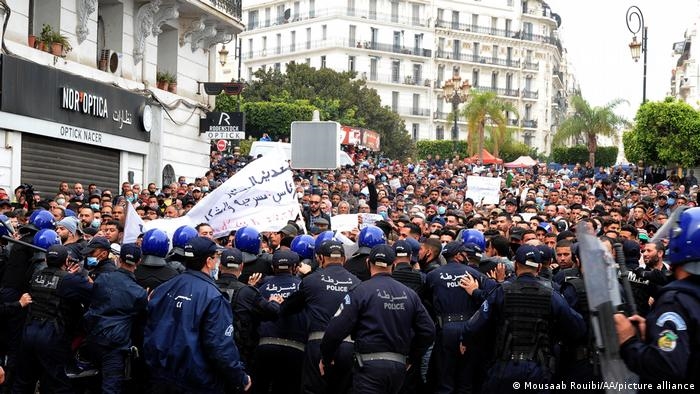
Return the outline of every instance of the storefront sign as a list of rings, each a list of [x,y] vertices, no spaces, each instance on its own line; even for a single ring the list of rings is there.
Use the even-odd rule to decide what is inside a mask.
[[[245,139],[245,112],[210,112],[203,118],[200,119],[200,133],[205,133],[209,139]]]
[[[62,128],[66,128],[66,133],[62,137],[77,141],[87,142],[99,139],[96,135],[78,132],[82,129],[94,130],[100,133],[110,134],[146,142],[150,141],[150,134],[144,129],[144,123],[141,118],[147,105],[144,96],[105,83],[99,82],[12,56],[2,55],[2,84],[1,111],[59,123]]]

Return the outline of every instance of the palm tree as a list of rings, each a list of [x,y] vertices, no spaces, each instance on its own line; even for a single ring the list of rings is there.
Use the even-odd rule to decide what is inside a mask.
[[[476,89],[472,89],[467,102],[463,109],[463,115],[466,119],[468,123],[468,138],[470,150],[470,154],[474,154],[474,140],[478,137],[478,154],[483,161],[484,133],[486,125],[489,121],[492,127],[490,132],[494,147],[493,154],[495,157],[499,157],[499,147],[505,142],[508,130],[508,124],[507,112],[513,112],[517,117],[517,109],[509,102],[499,99],[495,93],[490,91],[479,91]]]
[[[610,137],[614,140],[618,139],[617,130],[618,126],[625,125],[629,122],[624,118],[614,113],[614,109],[621,103],[627,103],[622,99],[616,99],[601,107],[591,107],[589,103],[579,95],[572,96],[571,102],[574,112],[562,122],[553,138],[552,144],[555,146],[563,145],[568,139],[577,137],[586,138],[589,155],[589,161],[592,167],[595,167],[595,155],[598,147],[597,136],[603,136]]]

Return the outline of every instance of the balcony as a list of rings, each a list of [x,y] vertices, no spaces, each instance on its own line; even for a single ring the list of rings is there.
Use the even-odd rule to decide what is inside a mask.
[[[553,71],[553,76],[558,78],[561,84],[563,85],[564,83],[564,79],[563,72],[559,71],[555,69]]]
[[[488,57],[471,54],[448,52],[443,49],[438,49],[436,55],[437,58],[451,59],[463,61],[480,64],[484,64],[501,66],[515,68],[520,68],[520,61],[495,57]]]
[[[538,99],[538,91],[524,90],[522,92],[522,97],[528,99]]]
[[[380,51],[383,52],[398,53],[408,55],[418,56],[423,57],[431,57],[433,52],[429,49],[410,47],[405,47],[399,46],[392,44],[387,44],[375,42],[367,41],[362,42],[358,41],[354,46],[356,48]]]
[[[300,52],[311,50],[331,48],[357,48],[384,52],[404,54],[412,56],[431,57],[432,50],[420,48],[416,51],[415,48],[398,47],[391,44],[373,43],[368,41],[362,42],[351,43],[349,38],[338,38],[334,39],[309,41],[302,41],[303,45],[299,45],[291,44],[280,48],[279,54],[275,48],[275,55],[287,55],[291,53]],[[251,60],[260,57],[268,56],[267,51],[265,49],[257,51],[248,51],[243,56],[243,60]],[[419,85],[425,82],[420,81]]]
[[[525,120],[525,119],[521,121],[521,126],[525,128],[537,128],[537,120]]]
[[[515,126],[515,127],[519,126],[519,123],[517,119],[508,119],[507,124],[509,126]]]
[[[426,108],[412,107],[399,107],[397,108],[392,108],[392,110],[400,115],[418,116],[425,117],[429,117],[431,113],[430,109]]]
[[[435,111],[433,114],[433,118],[435,119],[446,120],[449,114],[448,112]]]
[[[484,92],[491,92],[495,93],[500,96],[517,97],[519,96],[519,89],[509,89],[493,87],[479,86],[474,86],[473,89]]]
[[[256,21],[246,27],[246,31],[251,31],[276,25],[301,22],[317,18],[352,17],[363,19],[374,20],[386,23],[394,23],[406,26],[428,27],[428,19],[426,18],[408,16],[406,15],[398,16],[382,13],[370,13],[368,9],[349,9],[346,7],[334,7],[309,12],[296,14],[288,19],[280,18],[276,20],[262,22]],[[262,12],[263,8],[258,8],[258,13]],[[229,0],[228,1],[234,2],[237,0]],[[209,0],[214,2],[217,0]]]
[[[426,85],[425,80],[421,80],[415,81],[412,76],[409,75],[402,77],[393,74],[389,74],[371,73],[363,72],[358,74],[358,78],[369,82],[383,83],[405,85],[415,86],[423,88],[430,87],[430,84]]]
[[[523,63],[523,68],[527,70],[532,70],[536,71],[539,70],[539,62],[535,63],[529,62],[527,61]]]
[[[233,18],[240,20],[242,16],[242,0],[200,0],[199,2],[207,4],[224,13],[228,15]]]

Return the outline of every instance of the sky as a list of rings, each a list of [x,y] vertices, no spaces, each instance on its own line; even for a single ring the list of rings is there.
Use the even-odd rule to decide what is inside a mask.
[[[674,42],[684,41],[684,32],[693,26],[696,21],[700,21],[700,0],[638,0],[634,2],[622,0],[591,0],[585,1],[563,0],[547,0],[553,12],[561,16],[560,36],[566,49],[584,98],[593,106],[602,106],[619,97],[629,101],[629,105],[621,104],[617,113],[632,121],[642,99],[643,71],[643,55],[636,64],[631,57],[629,46],[633,36],[627,28],[625,16],[628,8],[633,5],[639,7],[644,17],[644,24],[648,27],[647,99],[654,101],[663,100],[670,89],[671,72],[679,55],[673,55],[672,47]]]

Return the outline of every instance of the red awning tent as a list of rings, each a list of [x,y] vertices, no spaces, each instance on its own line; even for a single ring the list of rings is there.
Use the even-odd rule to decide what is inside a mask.
[[[482,164],[502,164],[503,160],[494,156],[485,149],[483,149],[482,152],[483,157],[482,162]],[[477,162],[480,158],[479,154],[477,154],[464,160],[468,163],[473,163]]]
[[[515,161],[507,163],[504,164],[504,167],[509,168],[521,168],[532,167],[538,164],[538,162],[533,159],[529,156],[520,156],[520,157],[515,160]]]

